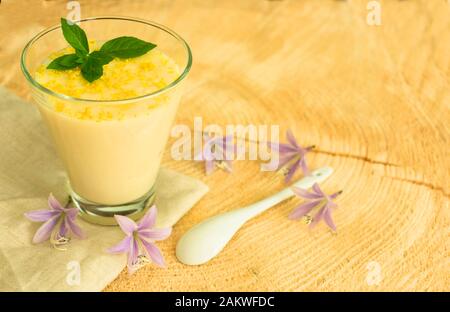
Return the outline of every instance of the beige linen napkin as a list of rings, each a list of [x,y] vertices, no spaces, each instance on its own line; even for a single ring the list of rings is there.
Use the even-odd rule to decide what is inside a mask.
[[[123,239],[123,234],[118,227],[109,227],[93,225],[78,219],[88,238],[84,240],[75,240],[67,246],[67,251],[58,251],[47,242],[37,245],[32,245],[31,240],[40,223],[32,223],[23,216],[24,212],[32,210],[45,209],[48,195],[51,191],[61,201],[66,200],[65,187],[65,175],[36,109],[30,104],[24,102],[4,89],[0,87],[0,291],[100,291],[120,273],[126,264],[126,255],[110,255],[104,250]],[[156,202],[158,209],[157,225],[161,227],[174,225],[208,190],[207,186],[200,181],[166,169],[161,169],[157,182],[157,195]]]

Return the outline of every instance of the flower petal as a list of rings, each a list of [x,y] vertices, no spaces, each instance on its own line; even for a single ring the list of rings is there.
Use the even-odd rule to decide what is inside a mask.
[[[325,195],[321,189],[320,188],[318,183],[314,183],[312,187],[312,190],[317,194],[322,195],[320,196],[325,197]]]
[[[157,209],[155,205],[153,205],[148,211],[141,219],[138,223],[138,227],[137,228],[138,232],[141,230],[145,229],[149,229],[153,227],[156,221],[157,215]]]
[[[60,214],[61,212],[53,210],[35,210],[37,211],[32,211],[24,213],[25,217],[34,222],[44,222],[48,220],[56,215]]]
[[[329,196],[330,199],[334,199],[342,193],[342,191],[339,191],[330,195]]]
[[[319,199],[323,198],[323,197],[315,193],[311,193],[301,188],[297,187],[293,186],[295,187],[292,187],[292,191],[298,196],[307,199]]]
[[[328,206],[327,208],[323,214],[323,218],[326,224],[334,231],[336,231],[336,227],[332,219],[331,212],[331,208],[330,210]]]
[[[48,220],[43,224],[40,227],[35,234],[33,238],[33,243],[40,243],[49,239],[52,232],[58,222],[60,218],[60,214],[57,214]]]
[[[286,174],[285,181],[287,183],[291,180],[293,176],[299,167],[301,159],[301,158],[294,162],[294,164],[288,169],[288,173]]]
[[[163,256],[160,251],[154,244],[144,240],[142,240],[142,243],[144,247],[146,253],[149,258],[151,258],[154,263],[162,267],[165,267],[165,261]]]
[[[137,264],[138,260],[139,252],[138,243],[136,239],[132,238],[130,244],[130,246],[128,256],[128,264],[127,264],[129,269],[133,269],[133,267]]]
[[[68,217],[72,220],[76,220],[75,219],[78,213],[78,208],[65,208],[64,211],[66,213],[67,217]]]
[[[309,226],[312,228],[313,227],[318,224],[323,217],[323,215],[326,209],[326,205],[318,211],[311,222]]]
[[[279,155],[278,164],[278,169],[280,169],[290,162],[291,161],[296,157],[297,157],[297,154],[294,154],[290,153],[288,154],[284,154],[280,156]]]
[[[66,217],[66,219],[65,219],[70,230],[72,234],[73,234],[80,239],[82,239],[86,238],[86,236],[79,226],[76,224],[74,219]]]
[[[298,206],[293,210],[289,216],[289,219],[297,219],[302,217],[309,213],[311,210],[321,203],[321,200],[315,200],[317,201],[313,201],[302,204]]]
[[[137,229],[137,225],[134,221],[129,218],[125,216],[119,215],[114,215],[115,218],[118,224],[122,230],[126,235],[132,235],[133,232]]]
[[[300,168],[301,168],[304,175],[306,176],[310,175],[310,171],[306,163],[305,157],[304,154],[301,158],[300,163]]]
[[[134,238],[130,236],[126,236],[125,238],[116,245],[107,249],[108,252],[113,254],[126,253],[130,251],[131,245],[131,240]]]
[[[328,205],[329,209],[336,208],[337,208],[337,204],[333,203],[335,202],[329,201],[328,200]]]
[[[273,151],[277,151],[280,153],[297,153],[298,151],[298,149],[297,148],[287,144],[281,143],[272,142],[268,142],[269,146]]]
[[[291,130],[289,129],[288,128],[286,135],[287,140],[291,143],[294,147],[299,148],[299,146]]]
[[[171,232],[172,232],[172,228],[164,228],[160,229],[148,229],[139,231],[138,234],[141,239],[159,241],[159,240],[163,240],[170,236]]]
[[[59,202],[53,195],[54,194],[50,193],[48,199],[48,204],[51,209],[59,211],[63,211],[64,208]]]
[[[67,222],[66,218],[64,218],[60,224],[60,227],[58,232],[59,238],[62,238],[67,237],[67,233],[69,228]]]
[[[300,151],[299,149],[286,144],[280,144],[279,147],[279,153],[283,155],[284,154],[288,155],[291,154],[296,154],[296,155],[300,153]]]

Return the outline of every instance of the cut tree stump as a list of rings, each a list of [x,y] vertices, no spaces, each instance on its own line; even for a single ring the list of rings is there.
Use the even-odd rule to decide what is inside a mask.
[[[282,134],[290,127],[302,145],[316,144],[317,149],[307,157],[311,168],[327,165],[337,170],[321,187],[327,192],[345,190],[337,201],[339,208],[333,213],[339,232],[334,234],[322,224],[310,231],[304,222],[289,221],[286,216],[301,200],[292,198],[246,224],[219,256],[203,266],[191,267],[180,264],[175,257],[175,245],[180,236],[193,225],[209,216],[254,202],[284,187],[281,175],[260,171],[257,161],[235,161],[232,175],[219,171],[205,177],[203,163],[171,160],[169,142],[163,163],[168,167],[201,179],[212,189],[175,227],[171,238],[159,244],[169,265],[166,271],[150,265],[129,277],[125,269],[105,291],[312,291],[449,290],[449,240],[450,228],[449,203],[450,4],[445,1],[381,1],[382,25],[373,27],[367,24],[367,1],[117,1],[81,1],[82,16],[109,15],[135,16],[160,22],[180,33],[192,46],[194,62],[175,123],[192,126],[195,115],[202,117],[204,124],[279,124]],[[31,94],[19,70],[20,53],[27,40],[38,31],[56,23],[66,12],[66,1],[7,1],[0,5],[0,19],[5,27],[0,28],[0,83],[28,100]]]

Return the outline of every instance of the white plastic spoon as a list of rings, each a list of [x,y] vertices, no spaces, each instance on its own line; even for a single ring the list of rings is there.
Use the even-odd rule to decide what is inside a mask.
[[[178,242],[176,249],[176,255],[179,261],[188,265],[199,265],[207,262],[217,255],[222,250],[237,231],[245,222],[277,204],[294,195],[290,187],[249,206],[214,216],[196,225],[183,235]],[[323,167],[312,172],[311,175],[303,178],[292,185],[304,189],[310,188],[313,184],[322,182],[332,174],[333,170],[328,167]]]

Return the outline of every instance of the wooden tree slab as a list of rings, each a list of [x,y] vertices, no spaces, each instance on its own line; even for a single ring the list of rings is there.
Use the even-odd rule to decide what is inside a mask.
[[[184,36],[191,45],[194,55],[194,64],[176,121],[193,127],[194,116],[202,116],[205,124],[279,124],[283,132],[290,127],[303,145],[314,144],[319,148],[307,158],[312,167],[331,165],[337,172],[322,186],[326,192],[344,189],[334,215],[339,234],[332,234],[323,224],[311,231],[303,222],[288,221],[287,215],[300,200],[289,200],[246,224],[219,256],[204,266],[190,267],[178,263],[174,254],[176,242],[186,230],[206,217],[251,203],[275,192],[283,187],[282,178],[274,173],[260,172],[256,161],[236,161],[233,174],[218,171],[206,178],[201,162],[173,161],[167,151],[163,165],[204,180],[211,187],[211,192],[178,223],[171,238],[160,245],[167,259],[169,269],[163,270],[149,265],[130,277],[125,271],[107,287],[106,291],[226,290],[230,291],[391,290],[450,290],[449,236],[450,232],[449,200],[450,6],[446,1],[381,1],[382,26],[371,26],[366,23],[367,1],[124,1],[81,1],[82,16],[117,14],[150,19],[169,26]],[[19,70],[20,52],[27,40],[38,31],[55,23],[65,11],[65,1],[43,1],[23,2],[7,0],[0,5],[0,31],[0,83],[22,96],[29,98],[29,92]]]

